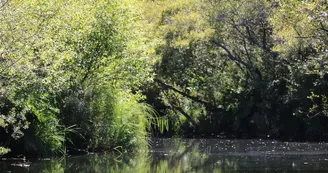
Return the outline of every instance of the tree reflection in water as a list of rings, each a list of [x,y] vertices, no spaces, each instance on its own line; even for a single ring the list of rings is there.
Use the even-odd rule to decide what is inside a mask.
[[[106,173],[113,172],[156,173],[154,172],[165,173],[194,172],[205,173],[211,172],[222,173],[253,172],[305,172],[328,171],[328,158],[327,154],[328,148],[327,144],[286,143],[271,141],[249,140],[220,140],[182,139],[154,139],[148,152],[141,152],[133,154],[124,154],[118,157],[114,155],[104,154],[98,154],[83,156],[74,156],[61,159],[55,159],[48,161],[40,161],[34,160],[29,168],[22,168],[10,166],[11,162],[0,162],[0,172],[12,171],[12,173],[21,172],[62,173],[60,172],[81,173],[99,172]]]

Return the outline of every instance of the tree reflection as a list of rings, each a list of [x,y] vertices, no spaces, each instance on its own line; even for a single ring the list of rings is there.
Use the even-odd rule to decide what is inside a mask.
[[[61,159],[54,159],[47,161],[42,161],[34,160],[29,168],[22,168],[10,166],[10,162],[0,162],[0,172],[12,171],[12,173],[21,172],[62,173],[66,172],[75,173],[83,173],[96,172],[109,173],[122,172],[145,173],[171,173],[190,172],[205,173],[209,172],[224,173],[251,172],[308,172],[328,170],[327,160],[324,155],[313,155],[314,150],[320,149],[326,151],[327,144],[309,144],[305,145],[297,143],[298,144],[275,143],[270,141],[262,142],[250,141],[208,140],[160,139],[162,140],[154,140],[151,147],[148,152],[142,152],[131,154],[128,153],[118,156],[111,154],[99,154],[69,157]],[[294,152],[282,154],[281,150],[287,146],[291,147]],[[292,154],[297,150],[305,150],[310,151],[308,155]],[[277,150],[272,154],[273,149]]]

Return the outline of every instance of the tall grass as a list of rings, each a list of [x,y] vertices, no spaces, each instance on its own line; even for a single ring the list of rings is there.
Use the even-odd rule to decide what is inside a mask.
[[[93,112],[95,113],[94,125],[92,145],[93,148],[104,149],[112,149],[114,148],[121,151],[125,151],[135,149],[147,148],[149,136],[149,130],[153,123],[158,123],[155,111],[148,105],[144,103],[139,103],[138,95],[134,95],[125,91],[106,88],[106,91],[102,90],[101,94],[97,96],[92,105]]]
[[[168,127],[167,121],[159,118],[155,110],[149,105],[141,102],[140,95],[119,89],[106,85],[98,85],[78,92],[81,94],[71,94],[67,95],[63,102],[65,104],[57,111],[39,111],[42,109],[35,106],[32,110],[36,117],[42,117],[33,120],[31,126],[25,134],[25,149],[29,151],[34,151],[44,156],[55,155],[62,155],[66,153],[66,146],[77,148],[83,148],[98,151],[111,151],[115,150],[121,152],[136,150],[140,149],[147,150],[149,141],[149,133],[152,127],[156,127],[161,131]]]

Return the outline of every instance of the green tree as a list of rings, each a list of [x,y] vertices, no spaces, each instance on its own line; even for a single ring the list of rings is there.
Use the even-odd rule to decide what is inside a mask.
[[[149,23],[157,30],[155,37],[163,39],[157,44],[156,54],[160,57],[155,67],[155,85],[148,88],[148,97],[156,97],[148,101],[155,102],[161,113],[170,117],[172,131],[176,127],[186,127],[185,132],[195,130],[195,134],[217,134],[223,132],[249,137],[254,136],[272,136],[284,138],[303,139],[308,128],[316,126],[315,124],[308,124],[302,117],[313,117],[325,114],[326,96],[321,94],[325,87],[325,68],[324,64],[327,22],[324,20],[326,5],[323,1],[291,1],[287,2],[259,0],[255,1],[196,1],[188,0],[179,2],[163,1],[157,1],[148,3],[154,10],[145,12]],[[150,17],[153,11],[157,11],[156,17]],[[319,118],[316,122],[320,122]]]
[[[0,43],[1,58],[0,62],[1,92],[1,102],[0,106],[1,119],[5,124],[6,133],[24,143],[26,151],[42,154],[64,152],[68,141],[72,142],[71,147],[78,143],[85,147],[95,144],[99,141],[93,135],[101,138],[105,137],[101,146],[93,146],[94,148],[107,146],[116,147],[111,144],[112,138],[124,138],[135,141],[135,136],[129,135],[116,136],[116,134],[100,136],[104,133],[93,134],[107,128],[114,130],[114,122],[117,116],[123,116],[114,111],[121,100],[139,101],[143,98],[134,94],[139,86],[151,79],[151,59],[148,55],[148,46],[143,41],[140,33],[143,32],[136,6],[137,1],[100,1],[96,4],[90,1],[62,1],[50,2],[49,1],[14,1],[2,2],[0,17],[2,25]],[[138,128],[132,127],[128,129],[133,132],[139,130],[138,137],[143,138],[142,144],[146,139],[146,124]],[[147,110],[141,109],[137,116],[130,116],[139,120],[132,123],[138,123],[147,119]],[[101,120],[104,126],[96,126]],[[11,140],[9,135],[3,142]],[[107,124],[103,122],[112,122]]]

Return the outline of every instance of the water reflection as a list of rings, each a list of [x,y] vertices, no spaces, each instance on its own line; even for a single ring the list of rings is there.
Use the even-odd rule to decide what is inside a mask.
[[[22,168],[10,165],[11,163],[7,161],[0,162],[0,172],[40,172],[44,173],[57,172],[83,173],[98,172],[132,172],[136,173],[157,172],[161,173],[188,172],[206,172],[226,173],[249,172],[318,172],[328,171],[328,145],[324,143],[315,144],[301,143],[285,143],[273,141],[251,140],[222,140],[208,139],[204,140],[198,139],[154,139],[148,153],[142,152],[132,155],[127,154],[117,157],[111,155],[97,154],[94,155],[70,157],[62,159],[56,159],[45,161],[35,160],[31,160],[31,166],[27,168]]]

